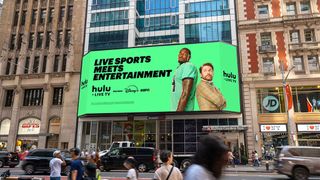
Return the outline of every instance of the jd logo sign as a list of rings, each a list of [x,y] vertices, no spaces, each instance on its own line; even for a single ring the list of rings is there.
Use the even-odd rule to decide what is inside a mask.
[[[264,109],[266,109],[268,111],[273,111],[277,110],[279,106],[279,102],[277,98],[273,96],[266,96],[263,100],[263,105]]]

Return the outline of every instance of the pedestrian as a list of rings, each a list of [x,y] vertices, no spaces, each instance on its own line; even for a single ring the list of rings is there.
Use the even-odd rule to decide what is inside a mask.
[[[61,178],[61,166],[66,166],[66,163],[64,159],[62,158],[61,153],[61,152],[57,150],[53,152],[53,156],[54,158],[50,160],[49,167],[50,165],[50,180],[60,180]]]
[[[179,169],[175,167],[172,165],[173,161],[173,155],[171,151],[165,150],[160,153],[160,158],[163,163],[160,168],[158,168],[155,172],[154,176],[154,180],[183,180],[183,177]]]
[[[81,152],[79,148],[72,148],[71,150],[70,148],[71,158],[72,156],[72,161],[70,167],[71,165],[71,180],[83,180],[84,171],[84,167],[81,160],[79,156]]]
[[[231,150],[229,150],[228,153],[228,164],[230,165],[234,165],[234,158],[235,158]]]
[[[218,136],[212,135],[207,135],[200,138],[198,149],[193,159],[193,164],[186,170],[185,180],[215,180],[220,178],[222,174],[222,169],[227,165],[228,161],[228,148]]]
[[[88,155],[87,158],[87,163],[85,167],[85,180],[95,180],[97,179],[96,177],[96,173],[97,167],[94,157],[95,159],[94,155]]]
[[[254,166],[259,166],[260,165],[259,158],[257,151],[254,151]]]
[[[123,165],[124,165],[128,170],[127,176],[126,176],[128,180],[137,180],[138,178],[138,172],[136,168],[135,167],[136,163],[137,163],[135,159],[133,158],[135,157],[128,157],[125,161]]]

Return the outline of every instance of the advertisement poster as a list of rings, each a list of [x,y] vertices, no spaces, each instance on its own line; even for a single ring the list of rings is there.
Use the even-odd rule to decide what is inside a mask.
[[[92,51],[84,56],[82,65],[78,116],[99,114],[122,113],[182,112],[219,111],[240,112],[239,78],[238,73],[237,50],[235,46],[221,42],[211,42],[213,43],[188,44],[135,48]]]

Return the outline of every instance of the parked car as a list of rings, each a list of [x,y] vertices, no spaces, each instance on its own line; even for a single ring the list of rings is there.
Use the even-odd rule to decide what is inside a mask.
[[[33,174],[38,171],[43,171],[41,172],[49,173],[50,171],[49,163],[50,161],[53,157],[53,152],[57,150],[55,149],[37,149],[29,151],[28,155],[22,160],[21,166],[27,175]],[[66,166],[62,168],[62,174],[67,175],[71,174],[70,173],[71,156],[70,156],[69,152],[63,150],[61,154],[66,162]]]
[[[276,169],[278,173],[287,175],[289,177],[296,180],[306,180],[311,175],[320,175],[320,147],[293,146],[285,146],[281,147],[277,147],[277,154],[275,158],[275,169]]]
[[[122,147],[133,147],[135,146],[134,142],[128,141],[116,141],[112,143],[109,149],[105,150],[99,152],[99,157],[101,157],[108,153],[111,150],[115,148]]]
[[[4,167],[5,166],[10,166],[8,167],[12,168],[19,164],[19,158],[17,153],[4,151],[0,151],[0,168]]]
[[[150,170],[154,170],[155,166],[156,156],[157,158],[156,153],[154,148],[144,147],[126,147],[128,148],[118,147],[120,148],[115,148],[113,149],[105,155],[101,157],[101,162],[104,169],[105,170],[117,170],[126,169],[123,165],[124,161],[130,156],[131,156],[135,158],[137,162],[136,166],[139,171],[141,172],[145,172]]]

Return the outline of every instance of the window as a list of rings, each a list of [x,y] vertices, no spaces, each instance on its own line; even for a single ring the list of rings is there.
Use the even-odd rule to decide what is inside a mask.
[[[32,49],[33,45],[33,44],[35,37],[34,33],[30,33],[29,41],[29,45],[28,48],[31,49]]]
[[[40,57],[38,56],[36,57],[35,57],[33,66],[32,73],[38,73],[39,67],[39,62],[40,64],[39,60],[40,62]]]
[[[69,46],[69,45],[71,41],[71,30],[67,30],[65,36],[65,45],[66,47]]]
[[[20,49],[22,45],[23,36],[25,36],[23,34],[19,34],[18,39],[17,45],[17,49]]]
[[[67,61],[67,56],[65,53],[63,56],[62,67],[61,71],[64,72],[66,71]]]
[[[50,24],[53,20],[55,12],[54,8],[50,8],[49,22]]]
[[[50,45],[51,40],[52,32],[49,32],[48,30],[46,37],[46,47],[47,49]]]
[[[7,62],[5,75],[9,75],[10,73],[10,71],[12,59],[8,59]]]
[[[41,12],[40,20],[40,24],[44,24],[45,22],[46,17],[47,13],[47,10],[46,9],[42,9]]]
[[[56,44],[58,48],[60,48],[62,44],[63,40],[63,31],[59,31],[58,34],[57,40],[57,44]]]
[[[19,15],[19,11],[16,11],[15,13],[14,22],[14,26],[17,26],[18,24]]]
[[[24,93],[24,97],[23,106],[37,106],[42,105],[43,97],[43,89],[26,89]]]
[[[318,56],[314,55],[315,56],[308,56],[308,64],[310,72],[318,72],[319,70],[319,60]]]
[[[301,2],[300,5],[301,9],[301,13],[310,13],[310,2],[308,1],[303,1],[305,2]]]
[[[59,63],[60,59],[59,61],[59,55],[56,55],[54,61],[53,72],[58,72],[59,68]]]
[[[21,20],[21,25],[24,26],[25,24],[27,13],[27,11],[23,11],[21,17],[22,17]]]
[[[32,24],[35,24],[36,22],[37,14],[37,10],[33,10],[32,13]]]
[[[31,57],[27,57],[25,61],[25,63],[24,74],[28,74],[29,70],[30,58]]]
[[[314,42],[315,40],[315,38],[314,29],[309,29],[304,31],[305,37],[305,41],[308,42]]]
[[[264,46],[268,46],[272,45],[272,41],[271,32],[267,32],[269,33],[262,33],[260,34],[261,38],[261,45]]]
[[[73,12],[73,6],[68,6],[68,13],[67,20],[70,21],[72,20]]]
[[[300,37],[299,30],[294,30],[296,31],[290,31],[290,42],[293,43],[299,43],[300,41]]]
[[[17,70],[18,62],[18,58],[16,58],[15,61],[13,70],[13,74],[16,74]]]
[[[294,56],[293,59],[293,63],[295,67],[294,70],[297,74],[298,73],[304,72],[304,66],[303,57],[301,56]]]
[[[45,73],[46,71],[47,60],[47,56],[45,56],[43,57],[42,66],[42,73]]]
[[[6,90],[5,93],[6,93],[5,98],[5,105],[3,106],[7,107],[11,107],[13,105],[14,95],[14,90]]]
[[[275,69],[274,62],[273,58],[263,58],[263,73],[268,74],[273,74],[275,73]]]
[[[59,21],[63,21],[63,20],[65,13],[65,7],[61,7],[60,10],[60,12]]]
[[[41,48],[42,46],[42,45],[44,34],[43,32],[39,32],[38,34],[37,41],[37,48]]]
[[[287,3],[286,5],[287,15],[295,15],[296,13],[296,4],[294,3]]]
[[[262,6],[258,6],[258,10],[259,18],[268,18],[269,17],[268,6],[269,5],[260,5]]]
[[[62,105],[63,99],[63,87],[56,87],[58,88],[54,88],[53,95],[53,103],[51,104],[56,105]]]
[[[10,49],[13,50],[14,48],[16,37],[15,33],[14,35],[13,33],[11,37]]]

